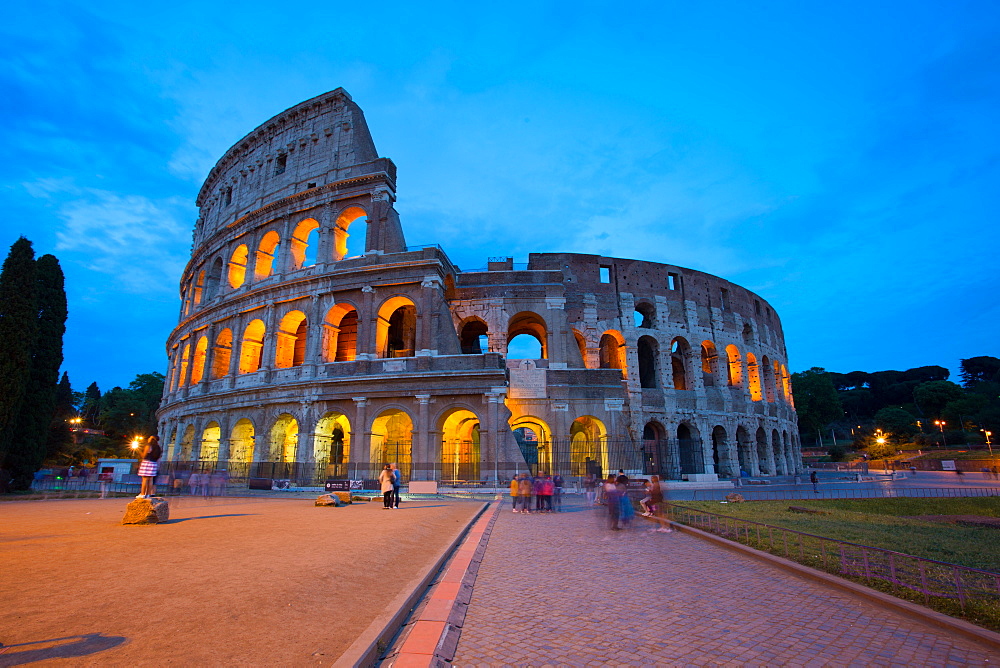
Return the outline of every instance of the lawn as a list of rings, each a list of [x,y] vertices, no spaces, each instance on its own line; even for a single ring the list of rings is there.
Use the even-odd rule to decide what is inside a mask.
[[[737,504],[721,504],[717,502],[684,502],[677,504],[701,510],[790,529],[825,537],[887,549],[945,562],[986,570],[1000,572],[1000,550],[996,549],[1000,536],[1000,528],[963,525],[915,518],[919,516],[948,515],[970,515],[1000,518],[1000,497],[948,498],[933,499],[907,498],[786,501],[754,501]],[[789,505],[822,511],[826,514],[808,514],[789,511]]]

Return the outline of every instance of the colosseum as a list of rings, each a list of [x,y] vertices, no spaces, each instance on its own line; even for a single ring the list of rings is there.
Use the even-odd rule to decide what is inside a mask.
[[[395,205],[396,166],[377,153],[362,110],[342,88],[284,110],[239,141],[214,166],[200,191],[192,254],[181,279],[181,318],[167,341],[169,371],[158,422],[170,468],[220,468],[234,478],[277,478],[308,486],[330,479],[371,479],[384,462],[398,462],[406,480],[462,484],[504,479],[519,471],[555,471],[571,477],[618,470],[702,483],[741,475],[764,476],[798,472],[801,458],[782,330],[777,314],[762,297],[718,277],[678,266],[585,254],[533,252],[524,266],[507,257],[484,259],[485,268],[460,270],[439,245],[407,246]]]

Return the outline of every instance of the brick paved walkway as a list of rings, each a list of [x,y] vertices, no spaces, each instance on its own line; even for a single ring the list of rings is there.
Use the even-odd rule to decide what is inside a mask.
[[[788,575],[776,568],[681,533],[651,533],[640,517],[630,531],[609,532],[603,512],[571,502],[566,513],[545,515],[515,515],[505,503],[480,568],[453,665],[723,665],[982,665],[1000,658],[977,646],[819,584]]]

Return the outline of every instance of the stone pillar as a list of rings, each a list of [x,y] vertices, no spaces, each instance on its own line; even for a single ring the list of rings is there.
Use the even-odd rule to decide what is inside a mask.
[[[437,307],[440,290],[440,278],[434,274],[425,277],[421,283],[420,302],[417,309],[416,338],[414,345],[414,356],[429,356],[437,354],[437,322],[439,315]]]
[[[204,328],[203,333],[206,338],[206,350],[203,362],[203,370],[199,390],[202,395],[208,393],[208,385],[211,379],[211,373],[215,350],[214,344],[215,330],[215,323],[210,323]]]
[[[313,451],[313,447],[315,436],[315,420],[313,414],[313,402],[308,400],[300,401],[299,432],[295,459],[297,462],[308,463],[314,461]]]
[[[418,480],[435,480],[435,464],[440,461],[440,444],[432,444],[430,439],[431,429],[429,404],[431,400],[431,395],[427,394],[414,395],[418,403],[418,413],[412,436],[411,459],[412,463],[411,474],[411,479]]]
[[[262,350],[261,366],[259,370],[262,374],[261,382],[269,382],[271,378],[271,371],[274,367],[274,359],[276,352],[276,344],[278,340],[278,336],[276,320],[276,309],[273,303],[267,304],[264,320],[265,326],[265,332]]]
[[[242,313],[237,315],[233,318],[232,329],[232,341],[230,355],[230,362],[228,371],[226,377],[225,387],[228,389],[235,387],[236,376],[238,375],[239,363],[242,352],[242,340],[244,333],[246,317]]]
[[[558,369],[566,369],[568,357],[566,347],[566,337],[572,334],[566,322],[565,311],[565,297],[546,297],[546,332],[548,339],[546,347],[548,352],[549,368]]]
[[[487,406],[485,418],[485,429],[480,429],[481,448],[481,470],[483,465],[490,467],[492,471],[481,471],[481,477],[483,473],[496,482],[498,472],[501,467],[500,456],[499,404],[502,400],[504,395],[491,391],[485,395]],[[486,457],[482,457],[485,451]],[[502,467],[506,469],[506,463]],[[485,442],[482,440],[485,435]]]
[[[323,336],[323,325],[322,300],[316,295],[311,295],[307,314],[307,342],[305,356],[301,371],[302,378],[311,378],[317,374],[318,365],[322,364],[321,351]]]
[[[370,286],[363,286],[362,290],[363,295],[361,308],[358,315],[358,326],[356,360],[372,360],[377,358],[376,343],[376,336],[378,320],[378,316],[375,305],[375,289]]]

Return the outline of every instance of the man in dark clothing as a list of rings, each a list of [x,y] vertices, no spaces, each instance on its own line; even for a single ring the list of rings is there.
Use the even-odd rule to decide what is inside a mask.
[[[818,478],[816,472],[812,471],[810,475],[810,481],[813,487],[814,493],[818,493]]]
[[[619,485],[623,485],[627,488],[629,482],[629,478],[627,477],[622,469],[619,469],[618,476],[615,482]]]

